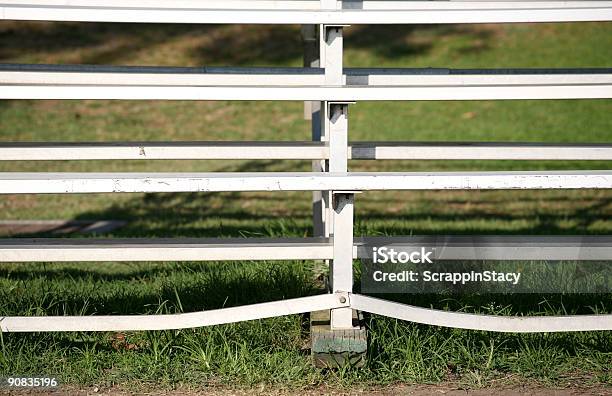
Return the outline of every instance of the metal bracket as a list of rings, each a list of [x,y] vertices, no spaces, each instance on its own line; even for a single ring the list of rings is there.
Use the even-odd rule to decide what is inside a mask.
[[[327,101],[328,106],[331,105],[347,105],[356,104],[356,101]]]
[[[326,42],[329,38],[329,30],[332,29],[342,29],[346,27],[350,27],[352,25],[344,24],[335,24],[331,25],[321,25],[322,27],[322,31],[325,36],[324,37],[324,38]]]

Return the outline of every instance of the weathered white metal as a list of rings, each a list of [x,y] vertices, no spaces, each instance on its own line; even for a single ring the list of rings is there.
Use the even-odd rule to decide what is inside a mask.
[[[273,317],[348,306],[348,295],[344,293],[337,293],[298,298],[198,312],[162,315],[80,316],[56,316],[0,317],[0,328],[2,332],[70,331],[123,331],[179,329],[200,327]]]
[[[474,189],[579,189],[594,188],[607,189],[612,188],[612,171],[567,171],[561,172],[525,171],[523,172],[421,172],[407,173],[363,172],[314,174],[310,172],[254,173],[34,173],[6,172],[0,173],[0,194],[49,193],[190,192],[254,191],[305,191],[328,190],[399,190]]]
[[[38,239],[18,238],[20,239],[0,239],[0,262],[90,262],[113,261],[121,262],[130,261],[209,261],[242,260],[312,260],[331,259],[333,255],[332,242],[325,238],[191,238],[145,239],[134,238],[128,239],[54,239],[50,238]]]
[[[342,76],[342,29],[338,27],[324,27],[326,42],[322,44],[326,64],[324,69],[250,68],[225,69],[219,68],[153,68],[9,65],[0,67],[0,99],[148,99],[171,100],[297,100],[338,102],[360,100],[478,100],[531,99],[591,99],[612,97],[612,69],[558,70],[525,70],[521,69],[495,70],[401,69],[347,69]]]
[[[430,325],[502,332],[548,332],[571,331],[612,330],[612,315],[549,316],[539,317],[507,317],[469,314],[435,310],[396,303],[356,294],[336,293],[309,297],[192,313],[164,315],[81,316],[62,316],[0,317],[0,329],[5,332],[66,331],[113,331],[160,330],[190,328],[308,312],[312,311],[348,307],[367,312]]]
[[[0,262],[89,262],[112,261],[214,261],[237,260],[313,260],[332,259],[334,242],[329,238],[209,238],[149,239],[131,238],[97,239],[93,238],[81,239],[72,238],[66,239],[40,238],[0,239]],[[612,237],[608,236],[435,236],[357,237],[353,239],[352,259],[370,258],[373,247],[385,247],[404,246],[427,247],[444,246],[444,250],[437,253],[437,260],[562,260],[600,261],[609,260],[612,255]]]
[[[325,131],[329,153],[329,157],[326,163],[325,171],[337,174],[346,174],[348,170],[348,104],[344,103],[327,102],[323,102],[325,119],[322,127]],[[334,224],[332,210],[332,191],[324,191],[323,193],[326,212],[325,222],[326,224],[326,231],[329,235],[333,234]]]
[[[182,1],[163,4],[163,1],[118,0],[89,2],[85,1],[39,0],[3,0],[0,4],[0,15],[1,19],[22,20],[104,22],[178,23],[275,24],[417,24],[470,23],[559,22],[584,21],[612,21],[612,4],[608,1],[454,1],[345,1],[341,2],[331,1],[336,6],[328,6],[326,2],[291,1],[232,0],[225,2],[217,1]]]
[[[65,85],[82,85],[105,86],[113,85],[124,86],[166,86],[171,87],[192,86],[305,86],[325,85],[325,76],[322,69],[316,68],[237,68],[218,67],[194,68],[170,67],[135,67],[64,65],[0,65],[0,84]]]
[[[330,148],[321,140],[309,142],[269,142],[255,141],[233,142],[218,141],[182,142],[125,142],[111,143],[89,142],[76,143],[72,142],[60,143],[34,142],[15,143],[0,142],[0,161],[75,160],[150,160],[183,159],[211,160],[218,159],[278,159],[311,160],[318,166],[312,172],[321,172],[326,169],[325,162],[329,157]],[[449,143],[439,142],[354,142],[348,145],[348,159],[359,160],[389,160],[393,159],[420,160],[466,160],[470,159],[485,160],[612,160],[612,144],[565,144],[519,143],[505,142],[501,143],[457,142]]]
[[[518,333],[531,332],[561,332],[607,330],[612,330],[612,315],[543,316],[531,317],[480,315],[429,309],[403,304],[357,294],[350,294],[351,307],[362,311],[419,323],[446,327],[501,332],[514,332]]]
[[[413,160],[468,160],[472,159],[477,160],[612,160],[612,144],[555,144],[533,143],[514,143],[510,142],[496,143],[472,142],[463,143],[451,142],[355,142],[350,144],[349,153],[351,159],[384,160],[398,159]]]
[[[335,136],[334,143],[330,142],[331,129],[335,128],[340,135],[347,135],[347,130],[342,130],[345,126],[341,120],[331,120],[330,103],[323,101],[310,102],[313,110],[311,125],[313,140],[324,142],[329,150],[332,145],[336,151],[334,155],[330,155],[328,150],[328,156],[321,161],[313,162],[313,172],[330,172],[330,162],[333,162],[333,169],[337,168],[337,163],[348,156],[343,154],[342,147],[338,147],[339,137],[342,142],[342,136]],[[324,83],[339,86],[344,84],[343,69],[343,26],[333,26],[319,25],[316,31],[318,35],[318,53],[315,62],[324,67]],[[313,231],[315,236],[327,236],[331,235],[333,224],[331,216],[331,191],[313,191]],[[335,8],[339,4],[334,0],[322,0],[321,7],[331,9]],[[346,172],[346,168],[338,168],[338,172]],[[330,160],[331,156],[335,159]]]
[[[333,236],[334,256],[330,264],[330,283],[332,291],[352,292],[353,286],[353,273],[352,269],[353,251],[353,210],[354,203],[353,194],[336,193],[331,195],[331,202],[328,220],[331,224],[330,231]],[[328,141],[330,152],[327,171],[337,174],[346,174],[348,170],[348,104],[342,103],[330,103],[325,103],[327,119]],[[332,329],[348,329],[353,328],[352,317],[352,309],[348,308],[333,309],[330,314],[330,325]],[[333,83],[342,83],[342,59],[340,50],[340,60],[335,53],[336,62],[340,61],[340,66],[334,75],[327,80]],[[332,28],[329,33],[336,31],[342,32],[342,29]],[[334,59],[328,53],[327,60]]]
[[[320,68],[320,58],[319,54],[320,50],[319,35],[318,25],[301,25],[301,33],[304,50],[303,55],[303,64],[304,68]],[[305,101],[304,104],[304,120],[312,120],[312,126],[314,126],[313,115],[317,110],[313,108],[313,102]],[[315,135],[313,130],[313,139]]]
[[[90,99],[141,100],[195,100],[306,101],[405,101],[420,100],[425,101],[452,100],[501,100],[570,99],[601,99],[612,98],[612,84],[559,84],[506,85],[424,86],[346,86],[340,87],[318,86],[137,86],[129,85],[119,86],[97,85],[64,85],[0,84],[0,99]]]
[[[328,170],[335,173],[348,172],[348,104],[328,103],[329,121],[329,165]]]
[[[593,8],[604,7],[611,2],[603,0],[565,1],[536,1],[532,0],[520,1],[498,1],[478,0],[474,1],[454,0],[444,2],[440,1],[433,4],[427,1],[377,0],[203,0],[175,0],[170,3],[166,0],[3,0],[1,4],[7,4],[23,6],[33,5],[73,7],[137,8],[184,9],[208,9],[212,10],[227,9],[262,9],[266,10],[275,9],[284,10],[288,9],[303,10],[324,10],[351,9],[376,10],[421,9],[427,10],[436,9],[468,9],[474,7],[481,9],[536,9],[547,8],[551,9],[562,8]]]
[[[483,86],[492,85],[511,86],[534,85],[608,84],[612,83],[612,69],[478,69],[447,69],[439,68],[417,69],[405,69],[397,68],[393,69],[375,68],[371,69],[348,68],[344,70],[347,86],[379,86],[386,87],[391,86],[410,87],[428,86],[434,87],[459,86]]]
[[[323,25],[322,29],[324,56],[324,65],[325,75],[324,85],[335,86],[342,86],[344,82],[343,73],[343,26],[331,26]]]
[[[352,292],[353,288],[353,233],[354,211],[354,194],[350,193],[345,193],[337,192],[333,194],[332,208],[333,212],[333,245],[334,251],[333,258],[330,269],[330,280],[332,292],[336,293],[343,292]],[[332,329],[349,329],[353,328],[353,319],[352,309],[350,308],[340,308],[331,310],[331,316],[330,325]]]
[[[205,10],[234,9],[262,9],[267,10],[274,9],[317,10],[321,8],[320,4],[320,0],[173,0],[171,3],[166,0],[53,0],[3,0],[1,4],[8,4],[24,6],[33,5],[69,7],[120,8],[155,8],[172,10],[173,9],[201,9]]]
[[[191,86],[253,86],[268,85],[272,86],[303,85],[317,86],[322,85],[340,86],[344,83],[353,86],[415,86],[518,85],[612,84],[612,68],[560,69],[456,69],[432,68],[343,68],[343,47],[342,26],[324,26],[321,34],[324,38],[321,49],[325,67],[321,68],[318,59],[310,62],[311,67],[298,68],[278,67],[171,67],[137,66],[70,65],[0,64],[0,83],[13,84],[50,84],[84,85]]]
[[[242,142],[202,141],[200,142],[140,142],[106,143],[91,142],[83,143],[46,143],[42,142],[22,143],[8,143],[0,142],[0,161],[34,160],[99,160],[103,159],[128,160],[156,160],[183,159],[202,160],[225,159],[271,159],[318,160],[328,158],[330,149],[322,142],[262,142],[248,141]]]

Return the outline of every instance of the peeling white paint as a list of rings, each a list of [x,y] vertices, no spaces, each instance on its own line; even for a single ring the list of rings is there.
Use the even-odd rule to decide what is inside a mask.
[[[104,174],[88,173],[0,173],[0,194],[41,193],[171,192],[191,192],[206,191],[211,192],[234,191],[310,191],[357,190],[361,191],[374,190],[477,189],[584,189],[591,188],[608,189],[612,188],[612,171],[569,171],[548,173],[536,172],[426,172],[404,173],[363,173],[359,172],[346,174],[327,173],[314,176],[309,172],[255,173],[234,173],[230,174],[218,173],[182,174],[154,173],[141,174],[125,173]]]

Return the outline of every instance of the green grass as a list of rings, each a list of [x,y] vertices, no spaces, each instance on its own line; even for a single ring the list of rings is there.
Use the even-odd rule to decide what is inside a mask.
[[[508,382],[568,386],[611,385],[612,336],[610,332],[518,335],[436,328],[374,316],[367,316],[370,338],[367,367],[330,371],[315,369],[309,363],[307,318],[299,315],[200,329],[162,332],[3,334],[0,343],[0,374],[58,374],[62,382],[76,386],[116,386],[135,389],[205,385],[299,387],[361,387],[397,383],[436,383],[449,380],[472,388]],[[322,289],[312,262],[249,262],[245,263],[189,263],[3,264],[0,268],[0,315],[118,314],[186,312],[316,294]],[[292,102],[1,101],[0,106],[0,141],[226,140],[309,140],[309,124],[301,119],[302,103]],[[252,65],[301,66],[299,27],[13,23],[1,22],[0,27],[0,62],[168,65]],[[575,24],[385,27],[355,27],[347,30],[345,63],[352,67],[610,67],[612,48],[612,24],[582,23]],[[107,237],[304,236],[311,232],[309,193],[225,193],[217,194],[166,194],[1,196],[0,219],[123,219],[129,223]],[[465,234],[608,234],[612,233],[612,194],[608,191],[507,191],[435,192],[372,192],[357,196],[356,235]],[[609,142],[612,137],[612,100],[550,101],[359,103],[350,108],[351,140]],[[611,313],[612,295],[461,295],[390,296],[414,304],[452,310],[510,315],[519,314]],[[1,162],[0,171],[236,171],[247,170],[270,171],[309,170],[310,163],[281,161],[76,161],[72,162]],[[391,163],[351,162],[351,170],[611,169],[610,162],[402,161]]]

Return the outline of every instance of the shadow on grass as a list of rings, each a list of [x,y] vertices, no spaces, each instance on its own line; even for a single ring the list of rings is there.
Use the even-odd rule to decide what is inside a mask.
[[[392,59],[400,57],[414,57],[426,54],[442,41],[451,38],[461,37],[465,43],[456,49],[458,55],[471,54],[482,52],[490,48],[489,42],[493,39],[494,31],[473,25],[369,25],[365,26],[358,26],[352,30],[348,30],[346,43],[347,49],[367,49],[374,55],[387,59]]]
[[[143,53],[149,55],[160,52],[154,59],[161,65],[185,59],[184,63],[206,65],[283,65],[293,61],[300,61],[303,53],[299,27],[291,25],[201,25],[179,24],[128,24],[98,23],[0,22],[0,61],[9,62],[24,55],[41,54],[48,56],[70,56],[84,64],[133,64]],[[448,37],[465,36],[466,45],[457,51],[478,52],[489,48],[488,42],[491,38],[491,31],[472,26],[447,25],[443,26],[421,25],[375,26],[377,25],[349,28],[347,45],[351,48],[370,50],[375,56],[391,59],[401,57],[422,55],[432,49],[435,44]],[[175,53],[171,57],[163,56],[162,47],[168,43],[173,43]]]
[[[123,270],[130,264],[123,264],[118,272],[107,273],[62,267],[54,269],[48,266],[44,268],[0,269],[0,277],[41,286],[32,288],[27,294],[13,290],[12,297],[6,297],[2,308],[3,314],[23,312],[26,307],[35,307],[49,315],[121,314],[190,312],[307,296],[323,292],[305,269],[304,263],[244,262],[222,263],[191,263],[183,265],[164,263],[135,270]]]
[[[41,53],[47,56],[64,53],[80,54],[81,63],[88,64],[112,64],[132,58],[136,52],[161,45],[182,36],[192,33],[206,34],[215,29],[214,25],[204,25],[200,26],[182,25],[129,24],[95,23],[31,22],[25,23],[0,23],[0,39],[4,44],[0,50],[0,60],[5,62],[25,54],[35,55]]]

